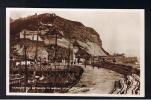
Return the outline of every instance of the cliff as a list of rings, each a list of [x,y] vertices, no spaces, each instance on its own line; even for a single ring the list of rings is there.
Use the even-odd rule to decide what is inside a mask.
[[[53,44],[54,44],[54,40],[53,36],[51,39],[45,34],[48,32],[48,28],[46,27],[41,27],[39,28],[39,22],[45,25],[49,25],[51,27],[52,25],[56,27],[63,35],[63,37],[58,39],[58,45],[64,48],[68,48],[71,41],[77,41],[82,48],[91,55],[96,56],[105,56],[110,55],[103,49],[102,44],[102,42],[100,38],[98,33],[92,28],[84,26],[82,23],[65,19],[58,16],[54,14],[45,13],[45,14],[36,15],[30,16],[23,18],[18,19],[11,21],[10,26],[10,37],[11,43],[12,45],[16,45],[20,39],[20,34],[24,31],[30,35],[30,33],[32,37],[33,32],[38,33],[38,27],[40,31],[40,35],[39,36],[43,42],[42,41],[43,47],[42,47],[44,50],[46,45],[47,47],[50,43]],[[32,45],[32,47],[35,46],[37,45]],[[29,37],[30,41],[31,39],[31,37]],[[32,49],[31,51],[33,51]]]

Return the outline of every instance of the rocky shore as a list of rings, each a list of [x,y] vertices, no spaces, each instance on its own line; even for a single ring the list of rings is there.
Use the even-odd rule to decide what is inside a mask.
[[[93,67],[89,65],[86,67],[82,66],[84,70],[84,72],[78,84],[71,88],[68,92],[69,93],[74,93],[79,94],[77,93],[88,94],[124,94],[135,95],[139,95],[140,89],[140,82],[139,75],[135,74],[129,75],[124,75],[116,72],[109,69],[103,68]]]
[[[112,92],[111,90],[111,94],[126,94],[135,95],[139,95],[140,93],[140,79],[138,75],[136,74],[131,74],[133,75],[128,75],[124,78],[121,79],[117,81],[115,81],[114,86],[114,88]]]

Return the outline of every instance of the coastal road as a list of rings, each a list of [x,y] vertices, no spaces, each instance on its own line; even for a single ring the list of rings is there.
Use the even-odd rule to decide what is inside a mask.
[[[99,94],[107,94],[111,92],[114,86],[114,82],[117,80],[118,80],[123,77],[123,75],[108,69],[100,68],[99,69],[96,67],[93,68],[92,66],[88,65],[87,65],[86,69],[83,65],[82,67],[84,70],[84,72],[78,84],[73,87],[69,90],[69,93],[82,93],[86,94],[84,93],[92,94],[90,93]]]

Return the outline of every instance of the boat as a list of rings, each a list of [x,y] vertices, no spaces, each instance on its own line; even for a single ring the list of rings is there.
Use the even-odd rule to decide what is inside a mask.
[[[20,58],[15,58],[13,54],[17,54],[16,53],[12,53],[12,58],[14,59],[10,59],[10,73],[9,88],[10,92],[34,93],[65,93],[76,84],[79,82],[81,75],[82,77],[83,70],[80,66],[72,64],[71,62],[72,62],[70,53],[71,49],[69,45],[68,51],[69,49],[69,54],[67,58],[68,59],[58,59],[57,56],[57,50],[58,46],[57,43],[57,39],[61,37],[63,35],[56,26],[52,25],[43,24],[42,22],[38,22],[38,31],[36,35],[37,35],[36,44],[36,50],[34,59],[29,59],[27,56],[27,46],[29,46],[26,42],[28,41],[26,31],[24,31],[24,38],[23,36],[24,42],[24,57]],[[55,38],[54,51],[54,56],[50,54],[48,54],[49,58],[50,56],[54,59],[48,59],[48,60],[44,62],[38,59],[38,45],[40,33],[40,27],[44,27],[48,28],[49,31],[47,33],[48,37],[53,37]],[[64,64],[59,64],[58,66],[59,61],[65,61],[68,63]],[[49,44],[49,46],[53,46],[51,45]]]

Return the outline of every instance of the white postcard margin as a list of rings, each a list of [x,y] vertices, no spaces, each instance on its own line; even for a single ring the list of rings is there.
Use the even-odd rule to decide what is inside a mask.
[[[144,15],[144,9],[69,9],[71,8],[67,9],[63,8],[64,9],[58,8],[6,8],[6,95],[17,96],[79,96],[102,97],[144,97],[145,95],[145,68],[144,64],[145,60],[144,55],[145,54],[144,50],[145,46],[144,42],[145,36],[144,38],[145,33],[144,26],[145,28]],[[10,12],[13,11],[32,11],[30,10],[37,11],[55,11],[69,11],[67,10],[76,11],[81,11],[79,12],[86,11],[93,11],[110,12],[140,12],[141,20],[141,26],[140,43],[140,85],[140,95],[117,94],[85,94],[61,93],[10,93],[9,90],[9,48],[10,50],[9,44],[10,36],[9,38],[10,30]]]

